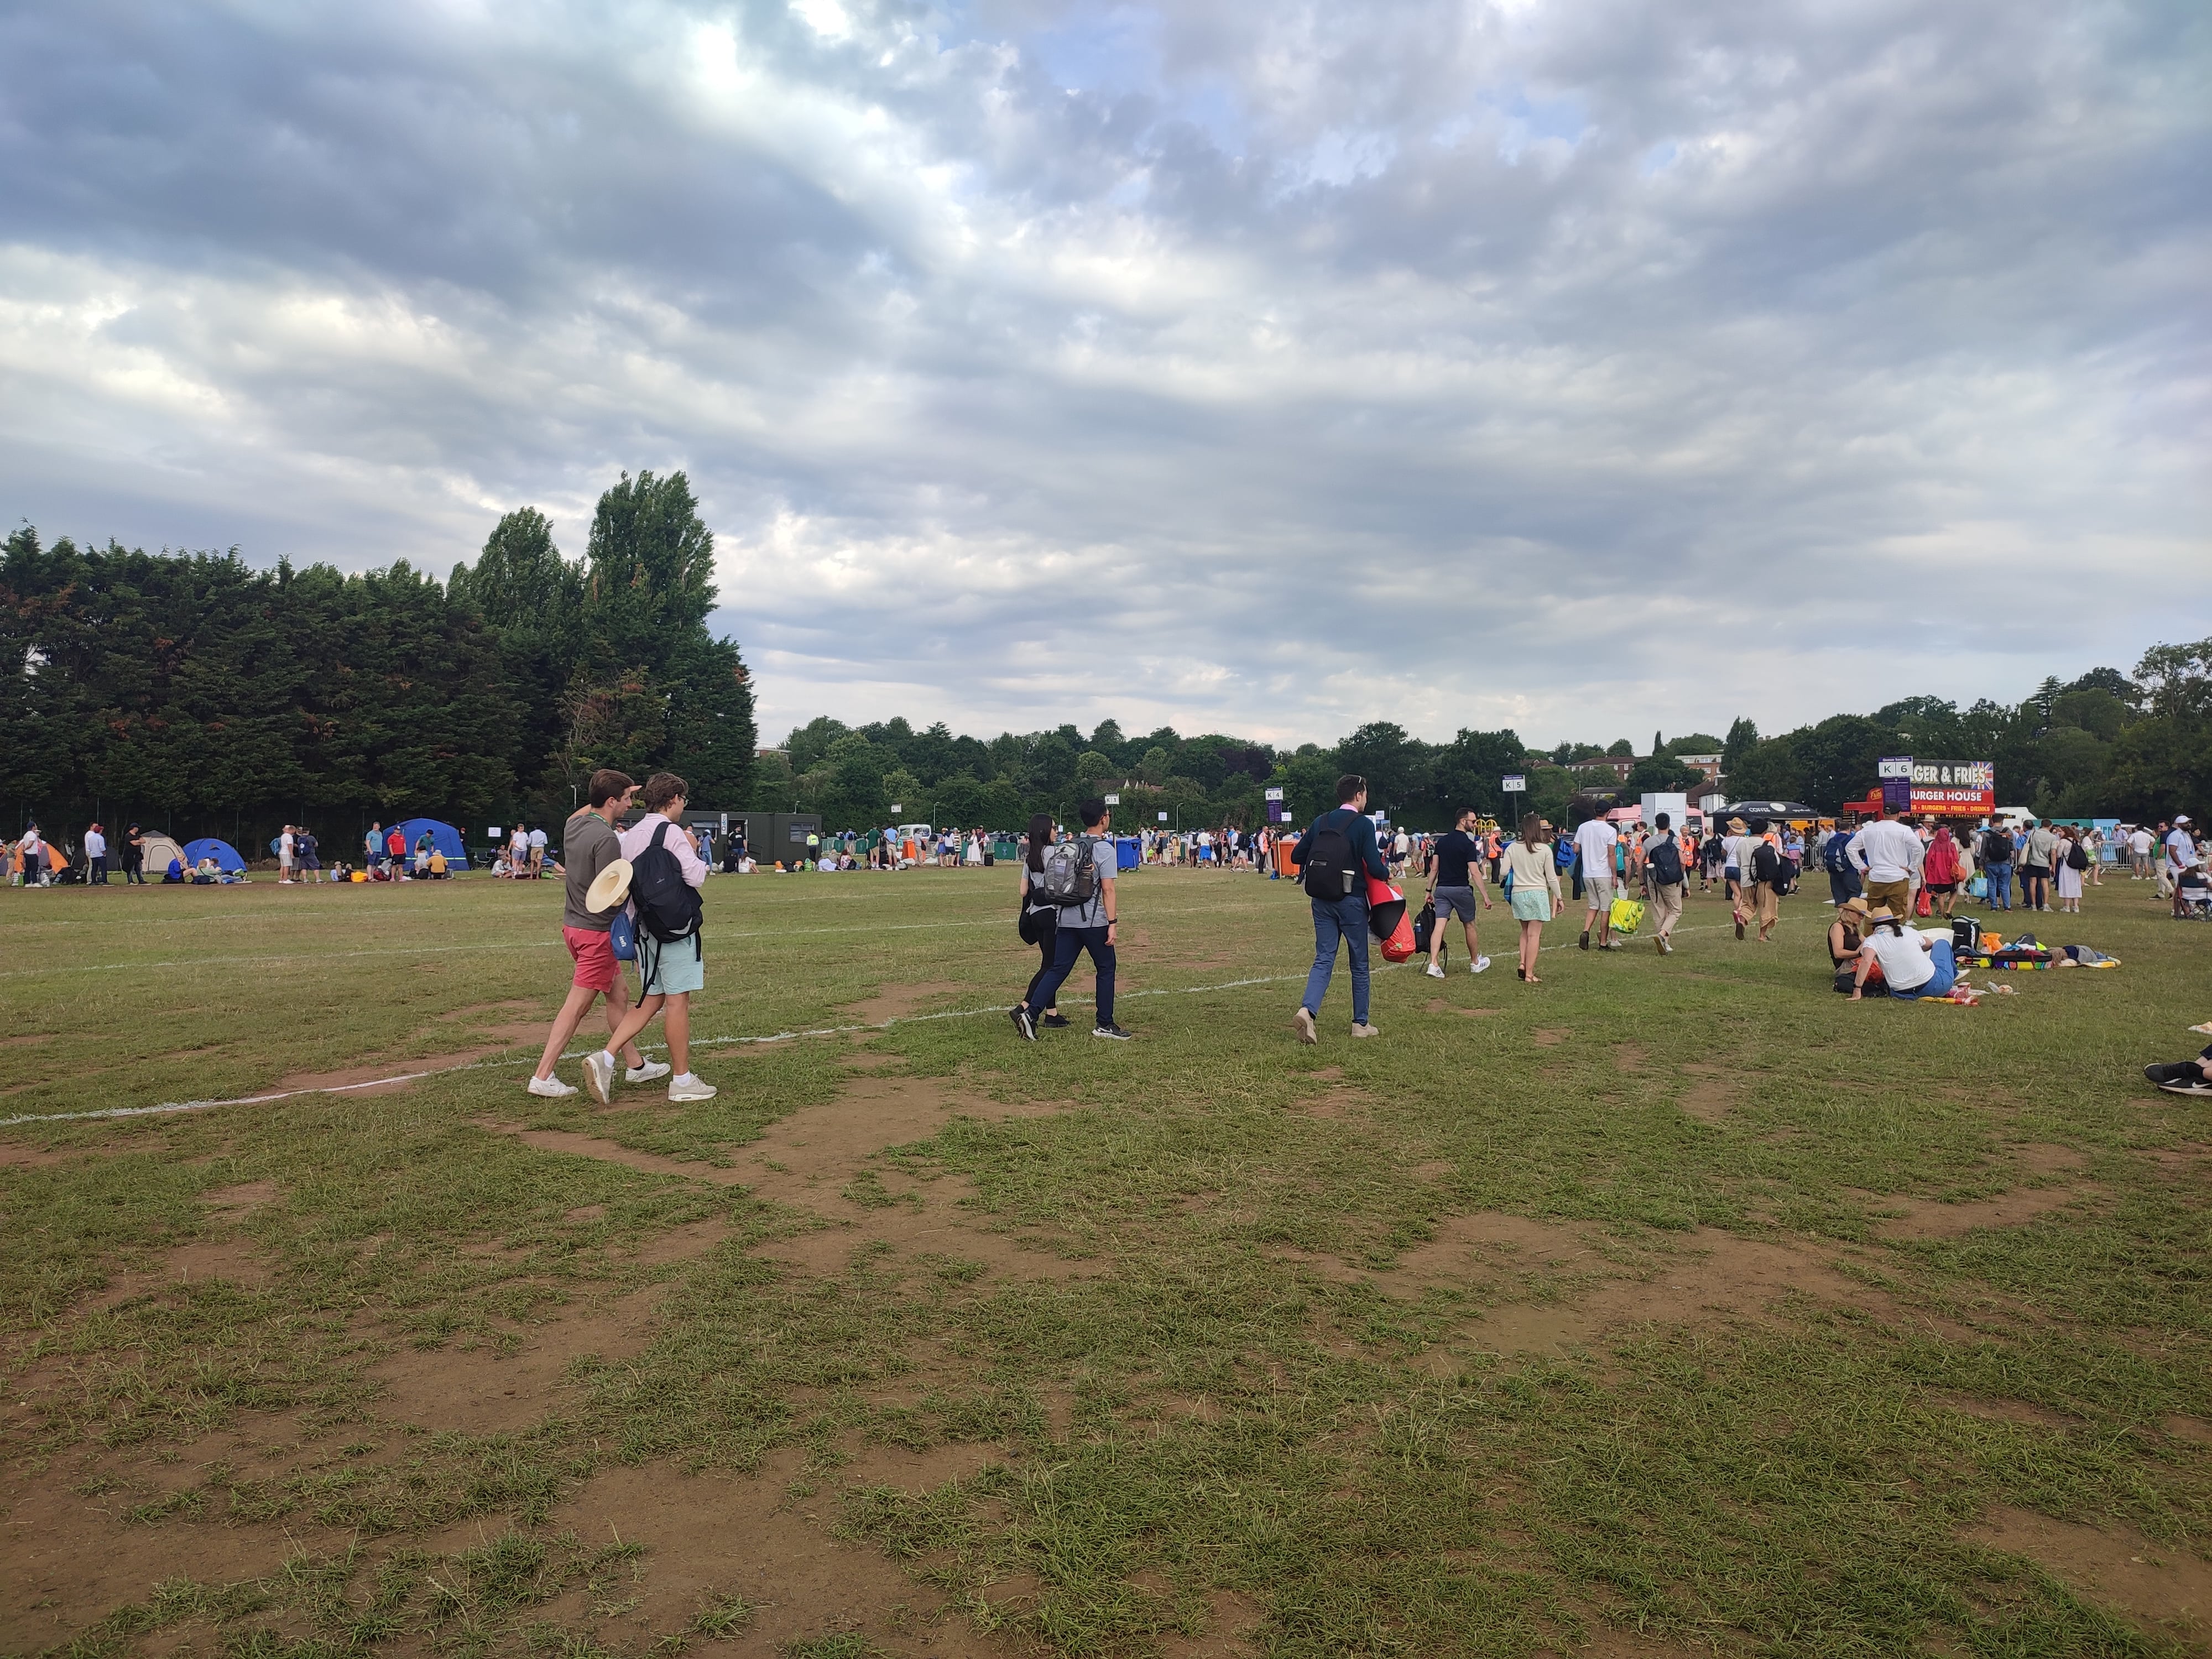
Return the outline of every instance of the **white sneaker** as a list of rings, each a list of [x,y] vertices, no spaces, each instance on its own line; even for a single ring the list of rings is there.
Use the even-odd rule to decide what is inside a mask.
[[[552,1098],[558,1098],[572,1096],[579,1091],[576,1088],[563,1082],[556,1075],[541,1078],[533,1075],[528,1084],[528,1092],[534,1096]]]
[[[611,1087],[617,1064],[615,1058],[603,1049],[586,1055],[582,1061],[582,1073],[586,1087],[594,1100],[602,1106],[611,1105]]]
[[[1352,1029],[1352,1036],[1355,1038],[1371,1038],[1381,1036],[1378,1028],[1370,1024],[1354,1024]]]
[[[667,1098],[672,1102],[694,1102],[712,1099],[717,1093],[716,1088],[701,1079],[694,1073],[688,1073],[676,1078],[668,1087]]]
[[[1428,976],[1439,979],[1446,978],[1445,971],[1438,963],[1431,961],[1425,970]]]
[[[1487,970],[1492,965],[1492,959],[1486,955],[1479,957],[1470,964],[1470,970],[1472,974],[1479,975]]]
[[[668,1063],[653,1061],[647,1060],[640,1066],[625,1069],[623,1076],[625,1081],[633,1084],[648,1083],[669,1075],[672,1068]]]
[[[1294,1026],[1301,1043],[1311,1045],[1317,1042],[1317,1034],[1313,1016],[1301,1006],[1294,1014]]]

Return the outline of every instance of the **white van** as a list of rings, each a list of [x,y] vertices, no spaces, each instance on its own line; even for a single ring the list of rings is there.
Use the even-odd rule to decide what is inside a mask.
[[[932,826],[927,823],[908,823],[896,826],[893,832],[895,839],[900,843],[911,839],[920,848],[927,846],[933,832]]]

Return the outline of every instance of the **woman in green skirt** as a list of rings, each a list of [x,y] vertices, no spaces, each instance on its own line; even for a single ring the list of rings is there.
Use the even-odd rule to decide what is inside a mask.
[[[1510,906],[1520,929],[1519,979],[1528,983],[1540,982],[1536,969],[1543,927],[1552,917],[1560,900],[1559,883],[1545,825],[1540,816],[1530,812],[1522,819],[1519,837],[1506,852],[1504,861]]]

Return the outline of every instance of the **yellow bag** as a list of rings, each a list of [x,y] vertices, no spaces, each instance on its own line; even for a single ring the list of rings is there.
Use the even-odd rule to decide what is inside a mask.
[[[1642,902],[1617,896],[1611,902],[1609,915],[1611,930],[1615,934],[1633,936],[1644,918],[1645,906]]]

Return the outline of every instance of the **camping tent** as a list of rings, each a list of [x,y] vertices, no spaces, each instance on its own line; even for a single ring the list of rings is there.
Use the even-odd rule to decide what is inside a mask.
[[[166,873],[168,864],[173,859],[187,864],[183,848],[171,837],[157,832],[146,832],[142,835],[143,869],[147,880],[160,881]]]
[[[187,866],[194,866],[204,857],[212,854],[220,871],[226,874],[244,872],[246,866],[237,851],[221,838],[203,837],[186,843],[184,848],[185,861]]]
[[[50,872],[57,875],[68,867],[68,860],[60,849],[50,842],[42,842],[41,845]],[[19,847],[7,854],[7,864],[13,873],[24,873],[24,857]]]
[[[461,870],[470,867],[460,833],[455,827],[440,821],[425,817],[416,817],[404,821],[396,826],[404,836],[410,858],[416,845],[425,832],[428,833],[436,849],[444,854],[450,870]]]

